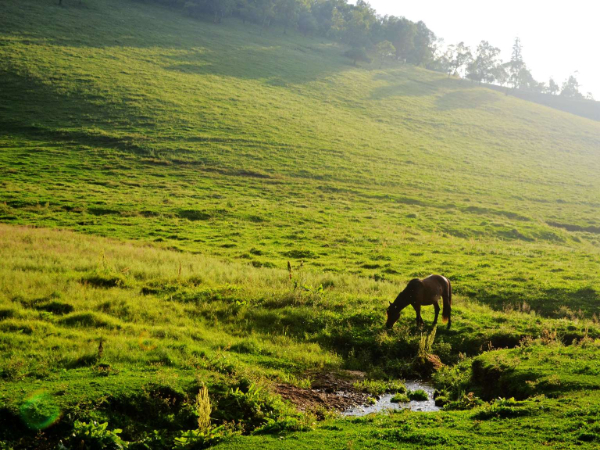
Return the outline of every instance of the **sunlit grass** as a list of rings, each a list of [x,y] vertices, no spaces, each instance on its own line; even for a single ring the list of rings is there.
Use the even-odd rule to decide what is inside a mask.
[[[111,427],[126,426],[125,436],[138,439],[145,423],[118,408],[147,412],[134,398],[166,391],[165,405],[177,397],[182,404],[152,416],[157,429],[180,430],[189,425],[176,417],[206,384],[217,412],[227,389],[253,382],[267,389],[280,382],[308,388],[315,371],[365,370],[371,389],[398,383],[397,378],[422,376],[413,366],[423,331],[414,328],[414,311],[406,309],[393,331],[384,330],[385,308],[410,279],[440,272],[451,279],[454,291],[453,330],[439,329],[430,350],[449,368],[468,377],[475,357],[492,373],[503,364],[523,364],[508,381],[541,367],[540,390],[548,380],[565,389],[545,392],[565,398],[526,400],[526,405],[486,405],[483,412],[449,412],[419,417],[406,413],[328,423],[306,438],[310,447],[424,446],[566,446],[598,441],[590,420],[597,415],[597,399],[571,387],[594,376],[600,293],[599,168],[600,124],[411,66],[353,67],[336,43],[238,24],[234,19],[220,25],[190,19],[155,5],[124,1],[65,2],[64,8],[45,1],[6,2],[0,17],[0,225],[0,378],[0,413],[17,436],[29,435],[15,411],[42,386],[60,406],[65,418],[54,429],[57,437],[74,418],[112,421]],[[288,442],[255,437],[224,444],[232,448],[258,445],[295,446],[297,436]],[[543,416],[494,419],[514,407],[534,411],[543,403]],[[433,319],[433,308],[423,309],[427,328]],[[527,427],[541,430],[538,437],[525,434]],[[521,343],[536,341],[529,351]]]
[[[289,259],[315,271],[355,273],[400,283],[438,271],[456,281],[456,290],[498,308],[528,304],[534,311],[555,316],[563,305],[591,315],[597,298],[598,231],[598,124],[413,67],[395,66],[382,71],[351,66],[335,44],[272,32],[261,36],[251,25],[239,27],[235,20],[222,26],[188,19],[154,6],[108,1],[64,8],[28,1],[8,6],[2,22],[2,119],[5,124],[0,140],[0,220],[12,223],[67,228],[87,233],[153,242],[157,245],[284,269]]]

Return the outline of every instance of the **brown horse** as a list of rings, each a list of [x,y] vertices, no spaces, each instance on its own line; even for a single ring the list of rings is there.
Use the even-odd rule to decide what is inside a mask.
[[[390,304],[387,310],[387,319],[386,326],[391,329],[395,323],[400,317],[401,311],[410,304],[416,310],[416,318],[417,326],[423,325],[423,320],[421,316],[421,306],[433,305],[435,309],[435,317],[433,325],[437,324],[440,308],[438,301],[441,296],[443,300],[443,308],[442,315],[443,321],[448,323],[447,328],[450,329],[451,325],[451,320],[452,290],[450,281],[445,277],[438,275],[432,275],[423,279],[414,279],[410,281],[405,289],[399,294],[394,302]]]

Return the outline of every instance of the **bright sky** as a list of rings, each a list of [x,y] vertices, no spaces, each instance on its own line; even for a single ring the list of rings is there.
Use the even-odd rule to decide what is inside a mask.
[[[428,0],[410,1],[388,0],[369,0],[370,5],[381,15],[403,16],[415,22],[421,20],[439,37],[443,38],[446,45],[455,44],[463,41],[474,49],[481,40],[486,40],[502,50],[501,58],[507,62],[511,56],[512,45],[516,36],[521,38],[524,59],[536,80],[547,82],[551,75],[559,85],[574,72],[578,71],[577,79],[581,85],[580,91],[584,94],[592,92],[596,100],[600,100],[600,2],[596,0],[544,1],[536,0],[505,0],[501,2],[483,2],[479,0]]]

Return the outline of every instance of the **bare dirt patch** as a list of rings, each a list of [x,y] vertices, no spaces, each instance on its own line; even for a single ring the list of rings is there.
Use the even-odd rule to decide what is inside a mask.
[[[350,408],[366,404],[369,395],[363,392],[356,390],[353,385],[357,381],[363,380],[365,375],[363,372],[351,371],[344,371],[337,373],[321,373],[313,375],[314,380],[311,384],[312,388],[308,389],[299,388],[295,386],[284,384],[279,384],[275,386],[276,391],[285,399],[291,401],[300,411],[313,411],[321,409],[331,410],[344,411]]]

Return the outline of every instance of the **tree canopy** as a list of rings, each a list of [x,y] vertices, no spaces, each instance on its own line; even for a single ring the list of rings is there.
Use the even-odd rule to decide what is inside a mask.
[[[280,27],[285,35],[290,30],[295,30],[306,36],[313,35],[335,40],[350,47],[345,53],[355,64],[359,61],[371,61],[370,55],[376,55],[381,67],[387,59],[421,66],[446,73],[450,76],[465,77],[475,82],[510,86],[514,89],[526,90],[577,99],[592,98],[590,94],[583,96],[576,76],[572,75],[559,86],[552,78],[546,83],[536,81],[526,64],[523,55],[523,46],[519,37],[515,38],[510,61],[502,62],[499,49],[483,39],[474,52],[464,42],[444,48],[433,32],[421,21],[415,23],[403,17],[378,15],[366,0],[357,0],[354,5],[347,0],[150,0],[174,8],[178,8],[195,17],[210,17],[217,23],[228,17],[236,17],[259,25],[262,29],[275,26]]]
[[[203,15],[212,18],[217,23],[228,17],[237,17],[246,22],[253,22],[264,28],[278,25],[286,34],[291,28],[305,35],[316,35],[336,40],[353,48],[378,53],[381,48],[378,44],[387,41],[393,46],[395,59],[417,65],[430,65],[434,59],[435,34],[422,22],[415,23],[403,17],[387,16],[379,16],[369,3],[363,0],[358,0],[354,5],[345,0],[152,0],[170,7],[181,9],[187,13],[196,17]]]

